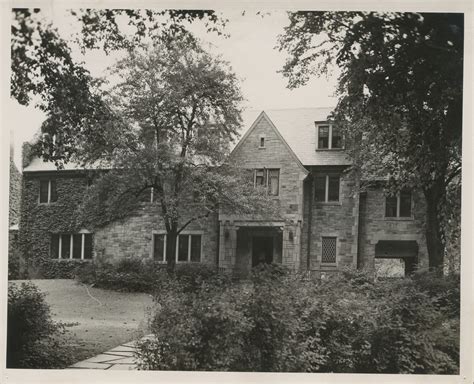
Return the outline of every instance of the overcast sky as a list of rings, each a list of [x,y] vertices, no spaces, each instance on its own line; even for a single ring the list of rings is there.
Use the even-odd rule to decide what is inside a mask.
[[[248,109],[254,109],[258,110],[305,107],[333,106],[337,103],[334,97],[336,74],[329,78],[314,78],[307,86],[294,90],[286,89],[286,79],[278,72],[285,62],[286,54],[275,49],[277,42],[277,36],[283,32],[283,28],[289,23],[288,18],[285,11],[273,11],[263,17],[256,14],[255,10],[247,10],[243,16],[241,10],[226,10],[221,13],[229,20],[225,30],[231,37],[227,38],[211,33],[206,33],[203,25],[198,22],[191,26],[192,31],[201,38],[206,48],[213,53],[222,55],[225,60],[229,61],[234,71],[242,81],[242,91],[246,101],[244,106]],[[12,129],[14,133],[15,160],[18,166],[22,142],[32,139],[44,118],[43,114],[32,107],[24,108],[11,99],[8,111]],[[114,62],[115,58],[106,56],[100,51],[95,51],[84,56],[80,55],[79,51],[74,50],[77,59],[85,62],[85,66],[96,76],[101,76],[106,68]],[[65,38],[77,28],[66,15],[64,10],[53,8],[45,11]]]

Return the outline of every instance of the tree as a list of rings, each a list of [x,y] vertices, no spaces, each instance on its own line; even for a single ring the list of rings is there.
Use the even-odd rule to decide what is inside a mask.
[[[442,266],[445,249],[445,241],[443,228],[446,223],[444,209],[449,202],[447,193],[453,183],[460,183],[461,160],[463,56],[463,39],[464,27],[462,14],[354,12],[296,12],[289,14],[290,24],[279,39],[280,50],[287,50],[290,55],[282,71],[288,79],[290,88],[304,85],[312,75],[326,74],[335,63],[340,69],[337,92],[340,98],[333,117],[345,132],[354,161],[354,169],[364,178],[391,177],[387,186],[388,194],[405,187],[421,187],[426,201],[426,236],[430,267]]]
[[[105,125],[112,118],[108,109],[97,90],[97,79],[93,78],[83,64],[74,59],[72,47],[78,48],[83,52],[101,48],[107,54],[114,51],[131,49],[146,41],[171,40],[183,36],[193,40],[192,36],[187,30],[187,25],[197,20],[202,20],[206,23],[208,31],[220,34],[226,22],[211,10],[82,9],[67,11],[80,27],[80,32],[69,39],[64,38],[49,20],[44,17],[41,9],[14,8],[12,12],[11,41],[11,96],[22,105],[33,105],[45,112],[47,119],[43,126],[42,131],[47,133],[55,130],[51,126],[62,125],[62,149],[55,152],[54,160],[59,167],[72,156],[82,136],[87,135],[91,138],[96,131],[85,129],[84,126]],[[43,146],[53,145],[44,141]],[[104,141],[100,135],[96,140]]]
[[[90,189],[88,197],[82,207],[81,220],[92,225],[99,226],[133,213],[144,199],[150,201],[150,194],[153,189],[153,203],[158,205],[167,234],[167,263],[170,271],[174,270],[177,235],[193,222],[205,218],[223,208],[236,212],[245,213],[263,212],[271,208],[271,202],[263,191],[255,191],[244,174],[225,162],[231,140],[236,136],[240,123],[240,104],[242,100],[238,80],[225,62],[208,54],[194,41],[185,39],[155,45],[150,49],[133,51],[113,67],[109,77],[119,81],[108,90],[105,100],[113,118],[106,127],[96,126],[90,128],[101,132],[102,141],[92,141],[85,137],[79,144],[75,156],[85,164],[105,164],[107,170]],[[61,138],[54,140],[53,152],[61,146]],[[57,132],[61,132],[61,127],[56,125]]]

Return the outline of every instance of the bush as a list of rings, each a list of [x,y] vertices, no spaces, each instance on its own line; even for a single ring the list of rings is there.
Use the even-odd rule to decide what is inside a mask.
[[[202,264],[177,264],[173,275],[169,275],[166,269],[166,265],[154,261],[149,259],[127,258],[119,261],[115,264],[103,262],[92,262],[76,270],[76,276],[79,281],[88,284],[94,284],[95,287],[119,291],[136,292],[151,292],[157,289],[161,289],[167,285],[168,280],[172,280],[177,279],[181,282],[186,292],[190,292],[196,290],[205,281],[216,276],[215,268],[210,267]]]
[[[449,299],[441,302],[434,286],[453,286],[450,295],[454,295],[456,284],[437,277],[442,281],[434,282],[430,276],[432,291],[428,290],[421,277],[400,279],[374,280],[373,276],[363,271],[346,271],[318,280],[313,280],[291,273],[278,266],[264,266],[253,270],[251,282],[222,283],[216,278],[209,278],[193,291],[186,291],[187,285],[177,279],[169,282],[167,288],[156,293],[157,309],[151,324],[155,338],[139,344],[138,355],[142,369],[304,372],[416,373],[451,374],[458,372],[459,356],[459,316],[449,308]]]
[[[9,254],[8,261],[8,280],[16,280],[21,278],[20,267],[20,260],[19,256],[17,252],[14,252]]]
[[[66,332],[65,325],[61,323],[52,321],[49,307],[44,300],[44,294],[40,292],[36,286],[31,283],[22,283],[20,287],[14,284],[9,285],[8,294],[8,315],[7,338],[7,368],[63,368],[71,364],[73,360],[72,351],[67,345],[64,336]]]
[[[38,262],[38,265],[35,266],[37,270],[33,275],[35,275],[39,278],[50,279],[73,279],[76,274],[78,269],[92,262],[93,261],[88,260],[72,259],[65,259],[61,260],[57,259],[45,259]]]

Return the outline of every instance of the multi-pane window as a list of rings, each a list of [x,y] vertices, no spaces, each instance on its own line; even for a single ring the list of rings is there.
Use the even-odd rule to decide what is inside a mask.
[[[77,233],[73,234],[53,234],[51,240],[51,257],[58,259],[92,259],[93,252],[92,239],[92,234],[88,233]]]
[[[335,264],[336,262],[336,250],[337,238],[335,237],[322,237],[322,253],[321,262],[325,264]]]
[[[40,180],[39,197],[39,202],[42,203],[47,203],[56,202],[57,200],[56,180],[52,179],[50,180]]]
[[[386,196],[385,213],[385,217],[411,217],[411,210],[412,202],[411,191],[407,190],[403,190],[395,196]]]
[[[327,175],[320,175],[316,176],[314,180],[315,184],[315,200],[318,202],[339,202],[340,184],[340,179],[339,175],[325,174]]]
[[[279,196],[279,183],[280,169],[256,169],[254,176],[254,186],[261,186],[267,189],[269,195],[275,196]]]
[[[329,125],[325,125],[323,126],[319,126],[318,129],[318,148],[329,148]]]
[[[175,257],[177,262],[200,262],[202,250],[201,245],[201,234],[180,234],[177,239]],[[167,235],[163,233],[164,234],[154,234],[153,239],[153,258],[158,261],[165,262],[166,260]]]
[[[317,125],[317,132],[318,136],[317,143],[317,149],[341,149],[343,146],[343,140],[341,132],[339,128],[330,124],[324,125]]]

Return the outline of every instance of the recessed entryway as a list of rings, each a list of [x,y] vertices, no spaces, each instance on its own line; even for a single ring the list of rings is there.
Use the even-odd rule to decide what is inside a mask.
[[[274,238],[273,236],[253,236],[252,247],[252,267],[262,263],[266,263],[269,264],[273,262]]]

